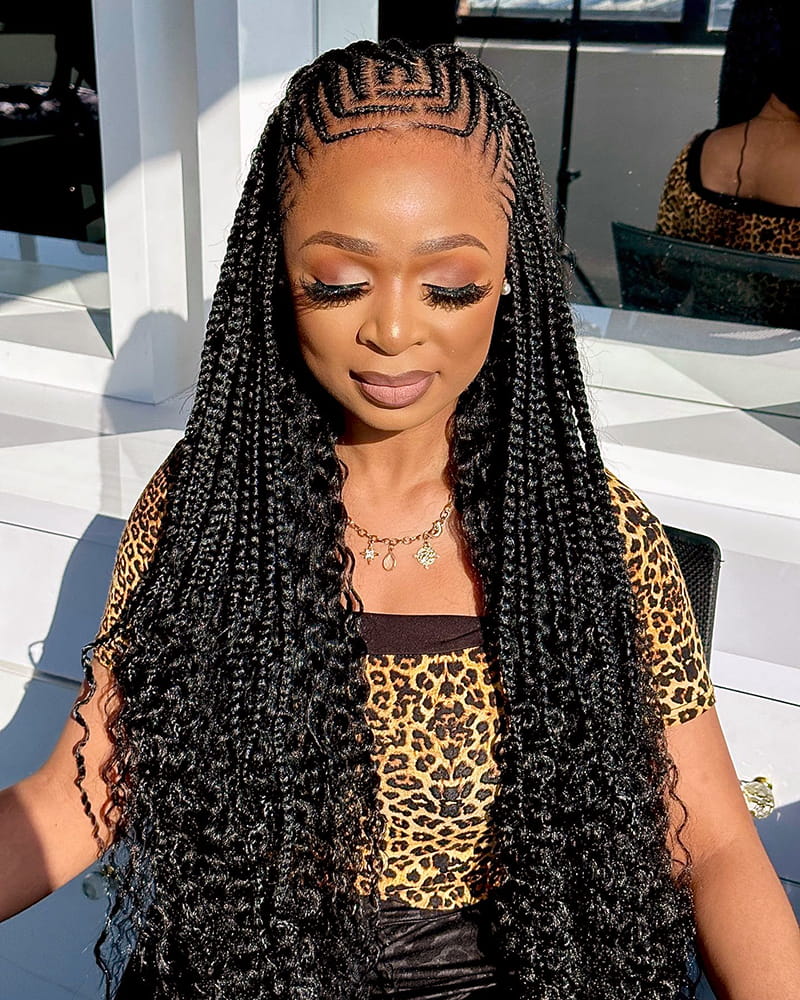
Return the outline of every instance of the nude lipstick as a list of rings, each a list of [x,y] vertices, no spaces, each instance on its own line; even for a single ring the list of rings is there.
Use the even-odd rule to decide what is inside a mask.
[[[418,400],[427,390],[435,376],[434,372],[415,370],[395,375],[389,375],[373,371],[351,372],[351,376],[356,382],[361,392],[369,401],[386,408],[401,408],[409,405]]]

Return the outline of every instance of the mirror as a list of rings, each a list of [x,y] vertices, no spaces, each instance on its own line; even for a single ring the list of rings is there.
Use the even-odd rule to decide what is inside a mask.
[[[0,3],[0,172],[5,196],[0,200],[0,339],[108,357],[111,348],[103,202],[103,186],[91,0],[76,0],[68,5],[52,0],[31,5]],[[62,336],[54,343],[51,326],[41,322],[44,313],[63,313]]]
[[[459,7],[459,40],[491,67],[529,115],[546,178],[565,215],[565,235],[576,266],[572,290],[595,384],[764,413],[777,422],[800,415],[800,208],[796,209],[797,243],[795,259],[762,252],[764,247],[731,250],[655,232],[666,179],[693,137],[716,127],[719,83],[733,0],[582,0],[463,0]],[[797,425],[780,423],[786,436],[800,440]],[[573,33],[580,38],[569,59]]]

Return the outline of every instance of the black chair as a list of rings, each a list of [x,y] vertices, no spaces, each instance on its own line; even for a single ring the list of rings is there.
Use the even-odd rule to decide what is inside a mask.
[[[665,532],[671,544],[685,581],[706,657],[706,661],[710,663],[714,619],[719,575],[722,559],[720,547],[712,538],[680,528],[664,525]]]
[[[669,237],[616,221],[612,227],[623,308],[636,310],[790,329],[800,328],[800,259],[740,251]]]

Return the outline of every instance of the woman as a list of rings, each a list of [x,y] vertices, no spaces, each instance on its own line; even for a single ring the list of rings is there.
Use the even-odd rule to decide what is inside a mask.
[[[696,928],[723,998],[797,998],[800,944],[788,903],[757,839],[724,745],[684,585],[658,520],[603,466],[589,416],[558,253],[532,140],[522,113],[481,65],[451,46],[415,52],[401,45],[362,42],[324,55],[294,76],[254,155],[210,316],[195,400],[184,437],[144,490],[124,533],[100,633],[85,649],[88,682],[53,758],[37,775],[6,792],[3,836],[16,846],[1,898],[6,914],[28,905],[109,848],[115,895],[98,953],[117,997],[405,997],[666,998],[693,993],[685,970]],[[16,872],[31,859],[31,826],[47,861],[35,887]]]
[[[656,230],[665,235],[747,251],[792,256],[800,256],[800,86],[797,69],[800,52],[800,10],[795,0],[737,0],[731,18],[720,80],[717,127],[696,135],[679,154],[666,180],[659,207]]]

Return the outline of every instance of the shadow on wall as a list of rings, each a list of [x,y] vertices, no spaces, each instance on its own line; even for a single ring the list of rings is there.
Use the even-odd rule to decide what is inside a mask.
[[[73,548],[64,568],[57,603],[45,638],[29,642],[29,660],[39,673],[78,681],[81,676],[80,651],[84,644],[94,638],[101,619],[118,544],[125,520],[100,513],[95,516]],[[190,411],[194,389],[190,387],[159,406],[103,396],[102,401],[101,434],[96,440],[99,496],[96,504],[100,511],[118,508],[121,497],[124,511],[129,512],[146,482],[181,435]],[[113,366],[126,366],[128,350],[140,358],[143,352],[135,349],[141,336],[151,337],[155,331],[180,324],[187,328],[187,322],[172,313],[150,313],[142,317]],[[113,391],[113,371],[108,388]]]
[[[46,637],[29,645],[30,661],[38,673],[58,680],[70,678],[76,681],[81,677],[80,649],[85,643],[91,640],[101,619],[109,581],[114,563],[116,547],[124,524],[117,518],[99,515],[90,522],[82,537],[78,539],[66,564],[53,617]]]

